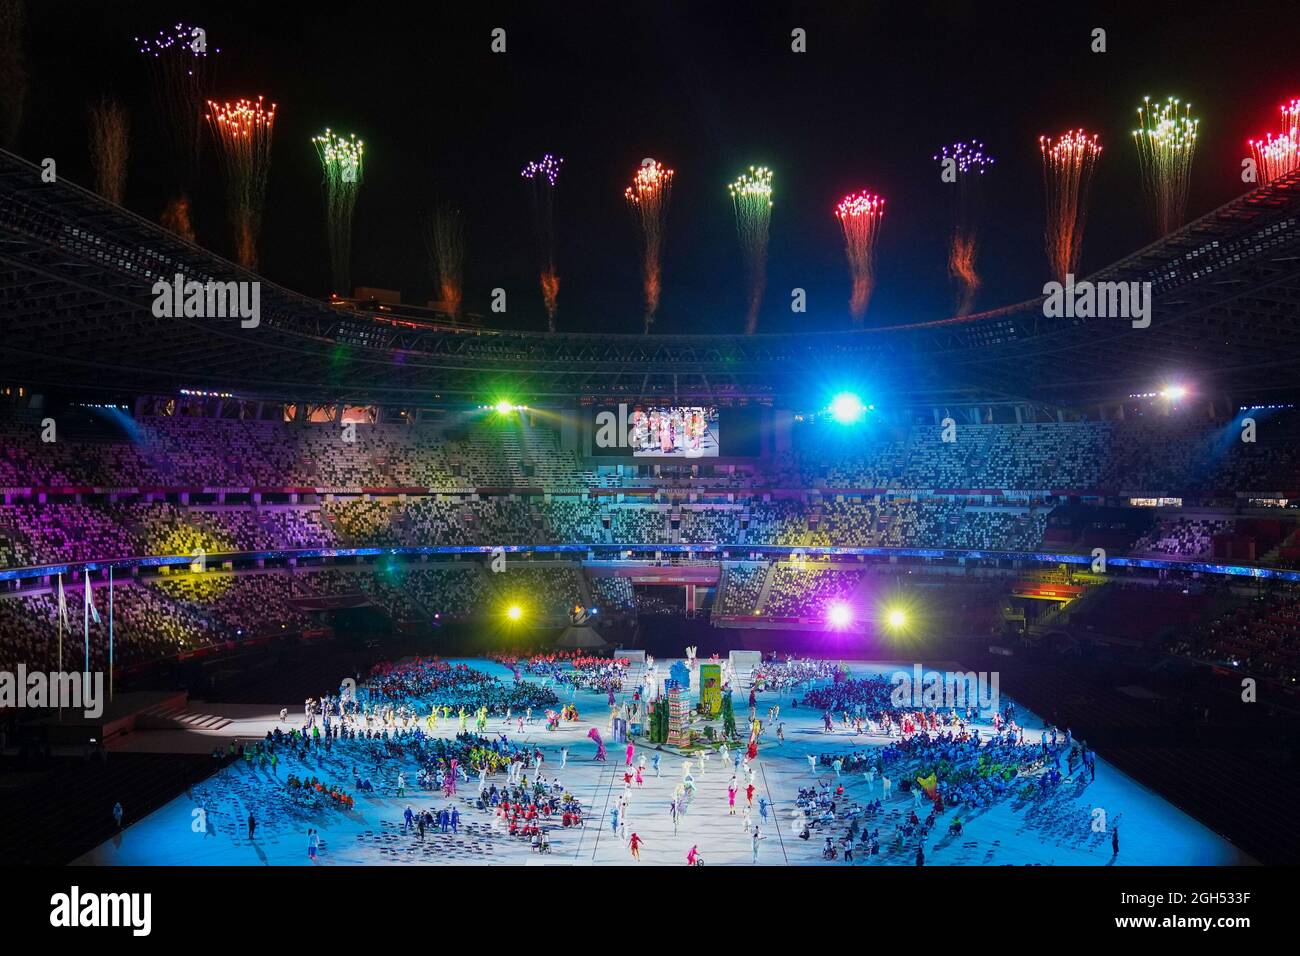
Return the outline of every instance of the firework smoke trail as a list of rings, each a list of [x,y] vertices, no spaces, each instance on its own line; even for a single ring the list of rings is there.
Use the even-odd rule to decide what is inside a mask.
[[[1091,181],[1101,149],[1097,136],[1080,129],[1067,132],[1055,140],[1045,136],[1040,137],[1046,200],[1046,218],[1045,241],[1047,257],[1055,280],[1064,282],[1066,275],[1074,273],[1078,265],[1086,218],[1086,209]]]
[[[312,138],[323,167],[326,210],[326,222],[331,261],[331,276],[334,293],[346,296],[351,293],[350,274],[351,243],[353,215],[363,172],[364,144],[353,134],[347,139],[327,128],[324,133]]]
[[[772,207],[772,172],[765,167],[752,167],[728,187],[735,211],[738,234],[745,262],[748,296],[746,319],[746,335],[756,332],[758,316],[765,288],[770,219]]]
[[[1248,143],[1260,173],[1261,182],[1267,182],[1300,168],[1300,99],[1293,99],[1288,103],[1283,103],[1280,108],[1282,122],[1279,134],[1268,133],[1263,140],[1249,140]]]
[[[220,53],[220,49],[208,49],[206,29],[178,22],[150,38],[136,37],[137,50],[148,59],[152,82],[155,111],[171,147],[182,193],[193,186],[198,174],[203,108],[208,93],[212,63],[210,54]]]
[[[251,271],[257,268],[257,246],[265,200],[272,136],[277,107],[272,103],[268,111],[263,105],[263,97],[259,96],[254,102],[246,99],[224,103],[209,101],[208,119],[214,132],[226,170],[228,203],[234,234],[237,258],[240,264]]]
[[[96,180],[96,191],[103,197],[120,206],[124,198],[129,152],[129,116],[125,107],[116,99],[105,97],[89,108],[90,149]]]
[[[25,5],[23,0],[0,0],[0,146],[13,147],[24,113],[28,87],[28,77],[23,50],[23,41],[25,29]]]
[[[881,197],[864,191],[846,195],[836,208],[835,212],[844,233],[846,251],[852,282],[850,312],[855,326],[861,326],[874,288],[875,251],[883,219],[885,200]]]
[[[662,273],[662,248],[674,171],[653,160],[646,160],[638,169],[631,184],[625,191],[625,197],[635,216],[642,235],[642,268],[645,305],[644,331],[648,334],[654,321],[660,300]]]
[[[932,159],[940,163],[945,182],[952,182],[955,196],[952,233],[950,238],[948,260],[948,273],[959,285],[956,315],[961,316],[969,313],[982,282],[978,273],[977,261],[982,203],[982,188],[985,172],[996,163],[978,140],[944,146]]]
[[[188,196],[182,195],[168,202],[160,216],[160,226],[191,243],[196,242],[196,235],[192,223],[190,202]]]
[[[424,235],[431,275],[446,310],[454,317],[459,315],[463,296],[464,239],[463,217],[459,211],[446,204],[439,204],[425,223]]]
[[[1143,105],[1137,109],[1139,123],[1133,134],[1138,150],[1145,193],[1157,238],[1182,226],[1190,181],[1190,172],[1196,145],[1199,121],[1191,117],[1191,104],[1182,104],[1174,97],[1167,98],[1164,104],[1153,108],[1148,97],[1144,97]]]
[[[540,270],[540,284],[550,332],[556,332],[559,280],[556,264],[554,225],[553,217],[555,189],[563,159],[546,152],[540,161],[528,163],[521,172],[521,177],[531,182],[534,215],[541,257]]]

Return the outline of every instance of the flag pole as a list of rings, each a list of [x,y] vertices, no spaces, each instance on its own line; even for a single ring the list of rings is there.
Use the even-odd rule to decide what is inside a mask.
[[[110,565],[109,572],[109,582],[110,586],[109,595],[108,653],[109,669],[109,680],[110,702],[113,698],[113,570]]]
[[[58,671],[62,676],[63,660],[63,639],[64,623],[66,616],[66,603],[62,583],[62,576],[61,572],[58,576],[58,607],[56,613],[58,620]],[[62,722],[62,695],[59,695],[58,720]]]

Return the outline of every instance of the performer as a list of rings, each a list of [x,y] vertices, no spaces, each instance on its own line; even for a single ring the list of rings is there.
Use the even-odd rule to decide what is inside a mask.
[[[640,863],[640,847],[643,841],[636,832],[632,832],[630,839],[630,848],[632,857]]]
[[[593,727],[589,730],[588,737],[596,742],[597,746],[597,751],[593,759],[600,762],[605,762],[607,758],[606,748],[603,740],[597,728]]]

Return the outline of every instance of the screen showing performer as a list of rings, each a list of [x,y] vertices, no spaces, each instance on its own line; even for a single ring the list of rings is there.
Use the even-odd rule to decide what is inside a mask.
[[[718,457],[720,441],[718,422],[718,408],[711,406],[678,406],[634,405],[629,412],[629,438],[633,457]]]

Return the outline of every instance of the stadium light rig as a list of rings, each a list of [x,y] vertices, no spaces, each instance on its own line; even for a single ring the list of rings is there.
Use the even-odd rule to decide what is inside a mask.
[[[837,630],[844,630],[853,624],[853,613],[851,607],[844,601],[833,601],[828,610],[827,619],[830,626]]]
[[[526,411],[529,406],[521,404],[515,404],[507,400],[503,400],[490,404],[478,405],[479,410],[484,411],[494,411],[498,414],[503,416],[519,411]]]
[[[1177,402],[1185,399],[1189,393],[1187,386],[1177,385],[1169,385],[1160,391],[1160,397],[1172,402]]]
[[[835,421],[843,425],[854,424],[862,419],[868,408],[857,394],[849,392],[836,394],[830,403],[829,410]]]
[[[512,604],[507,608],[506,615],[509,620],[513,622],[517,622],[521,620],[523,616],[523,610],[521,606],[517,604]]]
[[[897,631],[902,629],[907,624],[907,616],[905,611],[899,608],[888,609],[885,618],[886,624],[892,630]]]

